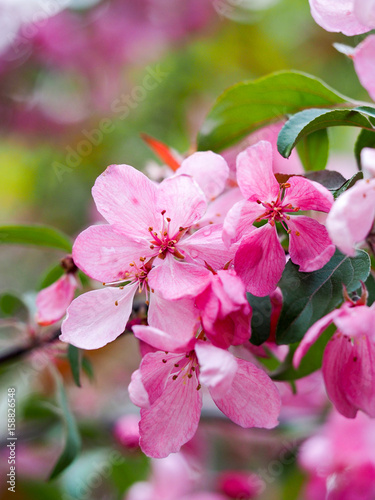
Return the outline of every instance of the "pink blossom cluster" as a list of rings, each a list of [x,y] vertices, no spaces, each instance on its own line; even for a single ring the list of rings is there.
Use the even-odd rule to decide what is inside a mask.
[[[147,324],[133,325],[134,336],[141,341],[142,360],[139,368],[133,375],[129,390],[132,402],[141,408],[140,447],[149,456],[161,458],[179,450],[196,433],[201,411],[203,390],[208,392],[218,408],[233,421],[243,427],[275,427],[280,410],[280,396],[276,387],[265,371],[257,365],[234,355],[233,347],[250,343],[252,311],[246,297],[246,291],[261,297],[274,292],[281,277],[287,258],[277,228],[284,230],[289,238],[289,257],[304,272],[319,270],[329,261],[335,249],[324,226],[311,217],[300,213],[310,211],[330,212],[334,197],[325,187],[301,176],[292,176],[285,182],[279,182],[273,172],[273,148],[267,141],[260,141],[239,154],[236,163],[236,187],[228,183],[229,168],[223,157],[211,152],[198,152],[184,159],[174,174],[158,184],[129,165],[111,165],[97,180],[92,191],[96,207],[108,223],[91,226],[78,236],[73,247],[73,259],[78,268],[92,278],[103,283],[104,287],[82,294],[71,303],[62,326],[61,340],[85,349],[100,348],[123,333],[130,317],[135,293],[142,292],[148,307]],[[213,204],[222,221],[216,222],[207,217]]]

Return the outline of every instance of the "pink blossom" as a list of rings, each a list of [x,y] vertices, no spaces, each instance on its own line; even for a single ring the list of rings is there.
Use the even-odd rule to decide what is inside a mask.
[[[312,16],[317,23],[327,31],[336,32],[341,32],[348,36],[364,33],[375,27],[375,4],[374,0],[309,0]]]
[[[147,455],[157,458],[161,458],[179,450],[182,445],[190,440],[196,432],[199,422],[202,404],[201,384],[207,386],[214,402],[225,415],[242,427],[258,427],[271,428],[277,425],[277,417],[280,411],[280,397],[274,384],[264,371],[241,359],[237,359],[227,351],[216,347],[209,343],[192,337],[190,342],[180,346],[172,353],[170,348],[175,344],[174,336],[151,327],[135,326],[134,331],[135,336],[161,351],[147,354],[143,359],[139,369],[133,375],[129,389],[130,397],[134,404],[141,407],[140,437],[140,446]]]
[[[294,216],[299,211],[313,210],[328,212],[332,206],[333,198],[330,192],[320,184],[298,176],[290,177],[287,183],[279,184],[272,171],[272,145],[266,141],[262,141],[240,153],[237,159],[237,175],[238,183],[245,200],[234,205],[225,219],[223,237],[228,246],[240,241],[234,260],[234,266],[237,273],[244,282],[249,292],[261,296],[267,295],[275,289],[285,266],[286,258],[278,236],[275,223],[280,222],[289,235],[289,252],[291,260],[300,267],[300,272],[309,272],[317,270],[324,266],[331,258],[335,249],[324,226],[313,219],[304,215]],[[263,221],[268,223],[257,229],[251,224]]]
[[[356,244],[364,241],[370,232],[374,222],[375,217],[375,172],[373,172],[375,165],[375,151],[371,149],[365,148],[361,155],[363,167],[366,176],[373,175],[374,177],[357,181],[355,185],[340,195],[334,204],[327,218],[326,224],[330,236],[333,242],[343,253],[353,256],[356,254],[355,248]]]
[[[72,258],[69,256],[62,260],[62,267],[64,267],[65,271],[64,275],[55,282],[46,288],[42,289],[38,294],[36,299],[37,313],[37,321],[40,325],[45,326],[52,324],[58,321],[64,316],[69,305],[73,301],[75,290],[77,289],[78,285],[77,279],[75,275],[77,269],[73,262]]]
[[[218,477],[219,489],[230,498],[235,499],[241,498],[239,499],[249,500],[256,498],[265,490],[265,484],[258,475],[244,471],[225,471]]]
[[[212,343],[218,347],[227,348],[231,345],[239,345],[249,340],[251,332],[251,308],[247,300],[245,287],[240,279],[236,274],[234,270],[219,270],[217,273],[213,274],[207,287],[200,295],[198,295],[195,302],[200,312],[203,330]]]
[[[307,332],[296,350],[293,364],[297,367],[311,346],[332,322],[336,325],[337,330],[327,345],[324,352],[322,369],[327,393],[330,399],[341,414],[348,418],[354,418],[359,409],[375,418],[375,374],[373,361],[375,354],[375,338],[374,334],[375,314],[375,305],[369,307],[365,305],[365,294],[357,302],[347,301],[340,308],[333,311],[316,322]]]
[[[125,415],[116,421],[113,429],[113,433],[116,440],[123,446],[127,449],[131,449],[138,448],[139,444],[139,416],[134,414],[128,414],[130,415]]]
[[[309,480],[304,497],[308,500],[373,500],[375,492],[375,421],[360,412],[355,419],[346,419],[333,410],[325,424],[317,434],[311,437],[302,445],[299,456],[299,463],[309,475]]]
[[[374,85],[375,73],[374,65],[375,59],[375,35],[369,35],[366,39],[357,46],[349,56],[349,57],[353,59],[355,70],[362,85],[368,92],[372,100],[375,100],[375,83]]]

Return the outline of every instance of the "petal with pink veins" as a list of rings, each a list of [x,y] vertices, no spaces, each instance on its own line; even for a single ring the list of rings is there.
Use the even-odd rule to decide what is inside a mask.
[[[195,262],[203,266],[207,263],[215,270],[223,268],[223,266],[234,258],[234,250],[230,250],[225,246],[222,238],[223,226],[220,224],[205,226],[188,237],[182,239],[178,246],[182,253],[186,254]]]
[[[200,228],[209,224],[223,224],[226,216],[229,210],[238,202],[243,200],[243,197],[239,189],[240,188],[232,188],[221,195],[209,204],[206,212],[202,218],[197,224],[196,227]]]
[[[369,31],[369,27],[361,23],[354,13],[354,6],[355,0],[309,0],[312,15],[317,24],[327,31],[334,32],[341,32],[345,35],[350,36],[357,35]]]
[[[345,309],[341,308],[343,314],[339,315],[334,321],[338,330],[342,333],[355,339],[359,339],[364,336],[367,336],[375,341],[375,331],[374,327],[375,323],[375,309],[365,306],[348,307],[348,305]]]
[[[326,224],[329,234],[334,244],[344,253],[351,256],[355,256],[355,244],[364,240],[369,233],[373,225],[375,216],[375,179],[371,180],[360,180],[351,188],[338,197],[327,217]]]
[[[300,176],[293,176],[288,179],[287,183],[291,186],[286,189],[286,193],[282,203],[284,205],[290,204],[294,207],[304,211],[309,210],[313,210],[325,212],[329,212],[333,204],[334,200],[332,193],[319,183],[312,181]]]
[[[172,255],[167,255],[163,262],[151,270],[148,276],[148,283],[151,288],[157,290],[166,300],[177,300],[183,298],[195,297],[206,287],[211,273],[203,267],[194,264],[182,262],[177,260]]]
[[[64,316],[68,307],[73,300],[75,291],[77,287],[77,280],[73,274],[68,273],[64,275],[48,287],[40,291],[37,295],[36,301],[37,311],[37,321],[40,325],[45,326],[55,323]]]
[[[244,200],[235,204],[229,211],[224,221],[223,228],[223,242],[229,247],[251,233],[256,228],[252,225],[258,217],[260,217],[264,212],[264,207],[253,201]]]
[[[295,352],[293,360],[293,366],[298,369],[302,359],[306,354],[312,345],[317,341],[319,337],[338,316],[345,314],[345,310],[341,309],[335,309],[335,310],[326,315],[312,325],[308,330],[301,341]]]
[[[291,231],[289,237],[289,251],[290,257],[293,263],[299,265],[299,272],[311,272],[322,268],[331,258],[335,251],[335,247],[329,237],[327,229],[315,220],[309,217],[303,216],[291,216],[287,222],[288,226]]]
[[[247,428],[253,427],[272,428],[278,425],[278,418],[281,407],[281,399],[278,391],[275,385],[266,373],[251,363],[241,359],[237,359],[238,368],[233,380],[232,385],[228,393],[222,396],[221,391],[216,392],[216,388],[210,388],[211,395],[215,403],[222,412],[234,422],[242,427]]]
[[[195,351],[199,362],[199,381],[210,388],[215,389],[215,393],[216,397],[224,397],[226,393],[230,390],[236,373],[238,368],[238,364],[236,359],[229,351],[216,347],[208,342],[198,341],[195,347]]]
[[[200,220],[204,214],[207,207],[206,197],[194,179],[187,175],[184,174],[165,179],[158,187],[157,194],[157,211],[160,213],[165,211],[165,218],[170,218],[169,235],[172,236],[178,232],[180,227],[187,228],[191,226]]]
[[[90,291],[79,296],[72,302],[67,311],[67,315],[61,327],[62,333],[59,337],[61,341],[69,343],[83,349],[97,349],[116,339],[124,331],[132,310],[133,299],[137,289],[137,284],[125,286],[122,290],[119,288],[111,287]]]
[[[143,452],[148,456],[156,458],[163,458],[172,453],[178,452],[183,444],[191,440],[197,430],[199,422],[202,404],[202,399],[201,390],[197,390],[198,382],[195,371],[190,378],[183,379],[179,377],[174,381],[170,376],[164,390],[160,397],[153,403],[149,409],[141,409],[140,436],[140,446]]]
[[[174,324],[174,333],[169,333],[150,326],[140,325],[135,325],[132,329],[136,338],[137,338],[157,349],[163,351],[170,351],[176,353],[181,352],[185,352],[192,348],[195,342],[194,331],[190,331],[183,327],[180,328],[180,324]]]
[[[236,253],[234,262],[235,270],[246,286],[247,291],[257,296],[265,296],[274,291],[282,275],[286,262],[286,258],[277,234],[276,228],[267,223],[265,226],[256,229],[248,236],[243,239]]]
[[[139,257],[148,257],[152,255],[149,245],[144,242],[137,242],[115,231],[112,225],[96,225],[88,228],[78,235],[73,247],[73,258],[76,265],[85,273],[92,278],[102,282],[108,282],[117,281],[125,278],[124,273],[132,268],[128,265],[133,262],[140,263]]]
[[[214,199],[223,192],[229,173],[229,168],[224,158],[217,154],[210,151],[204,152],[196,152],[184,160],[175,174],[186,174],[191,176],[195,179],[202,190],[205,194],[208,200]]]
[[[375,85],[374,81],[375,75],[374,61],[375,55],[375,35],[370,35],[355,48],[352,57],[357,75],[362,85],[370,95],[371,99],[375,100]]]
[[[258,200],[265,202],[270,202],[276,199],[279,192],[279,184],[273,172],[273,156],[272,145],[266,141],[261,141],[255,145],[250,147],[238,155],[237,160],[237,178],[238,184],[245,199],[256,202]]]
[[[101,214],[110,224],[114,224],[119,227],[124,234],[136,240],[141,239],[146,235],[149,227],[157,227],[161,225],[161,216],[156,207],[156,194],[157,188],[145,175],[129,165],[111,165],[98,177],[92,190],[92,194],[98,210]]]
[[[148,324],[153,327],[166,332],[175,334],[176,328],[177,327],[180,334],[187,338],[187,337],[195,332],[199,316],[199,312],[194,303],[194,299],[183,299],[172,301],[164,299],[159,293],[155,292],[150,294],[150,303],[148,311]]]

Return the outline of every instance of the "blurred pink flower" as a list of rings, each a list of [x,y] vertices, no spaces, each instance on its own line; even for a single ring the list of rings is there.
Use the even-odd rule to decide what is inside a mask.
[[[261,296],[267,295],[275,289],[285,267],[286,257],[278,237],[275,223],[280,222],[289,235],[289,252],[291,260],[300,267],[300,272],[309,272],[317,270],[324,266],[332,256],[335,249],[324,226],[310,217],[289,215],[298,211],[313,210],[328,212],[333,204],[333,195],[325,188],[319,184],[299,176],[293,176],[285,183],[279,184],[272,171],[272,145],[264,140],[237,155],[237,175],[238,183],[245,200],[234,205],[224,221],[223,239],[229,246],[240,241],[234,260],[234,266],[237,273],[244,282],[249,292]],[[266,220],[266,225],[256,228],[251,224]]]
[[[362,152],[361,156],[363,168],[366,177],[373,177],[357,181],[355,185],[343,193],[339,197],[335,202],[327,218],[326,223],[329,234],[333,242],[343,253],[354,256],[356,252],[355,248],[356,244],[364,241],[370,232],[374,222],[375,216],[375,150],[366,148]]]
[[[128,414],[123,416],[116,421],[113,428],[113,434],[115,438],[124,448],[129,449],[139,448],[139,423],[140,419],[139,415],[132,414]]]
[[[265,484],[258,475],[244,471],[224,471],[218,478],[219,489],[227,496],[232,499],[237,499],[250,500],[258,497],[265,489]]]
[[[182,445],[192,439],[198,427],[202,405],[201,384],[207,386],[214,402],[227,417],[242,427],[258,427],[271,428],[277,425],[277,418],[280,411],[280,396],[274,384],[265,372],[248,362],[236,358],[228,352],[196,338],[192,338],[185,345],[177,342],[174,336],[150,327],[134,326],[134,333],[137,338],[152,345],[161,351],[147,354],[143,359],[139,369],[133,375],[129,390],[130,397],[134,404],[141,407],[140,442],[141,449],[149,456],[161,458],[179,450]]]
[[[375,356],[375,337],[374,333],[375,315],[375,304],[370,307],[365,305],[365,293],[356,303],[348,301],[318,321],[308,330],[297,349],[294,358],[294,366],[298,367],[302,359],[312,345],[332,322],[338,329],[325,348],[322,367],[326,389],[330,399],[341,414],[348,418],[354,418],[360,409],[372,417],[375,417],[375,370],[373,360]]]
[[[369,31],[375,27],[375,0],[309,0],[312,15],[316,22],[327,31],[336,32],[341,32],[348,36],[357,35]]]

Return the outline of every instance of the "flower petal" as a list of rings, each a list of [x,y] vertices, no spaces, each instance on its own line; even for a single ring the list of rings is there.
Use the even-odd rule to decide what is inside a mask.
[[[319,337],[331,323],[335,321],[338,316],[345,313],[343,309],[336,309],[331,312],[323,317],[319,320],[311,327],[308,330],[301,341],[295,352],[293,360],[293,364],[296,369],[298,368],[300,364],[302,359],[306,354],[312,345],[316,342]]]
[[[369,31],[368,27],[360,23],[355,14],[354,13],[354,0],[309,0],[312,15],[317,24],[327,31],[334,32],[341,32],[346,35],[349,36],[357,35]]]
[[[188,351],[195,342],[194,337],[194,331],[189,331],[184,328],[180,328],[178,324],[176,324],[173,333],[168,333],[150,326],[140,325],[135,325],[132,329],[136,338],[145,342],[155,348],[162,351],[171,351],[175,353]]]
[[[258,368],[253,364],[241,359],[237,359],[238,369],[234,377],[232,385],[228,393],[222,396],[221,391],[216,391],[216,388],[210,388],[211,395],[215,403],[222,412],[235,423],[245,428],[253,427],[272,428],[278,424],[278,418],[281,407],[281,398],[275,385],[264,371]]]
[[[358,20],[365,26],[369,28],[375,28],[375,0],[354,0],[354,12]]]
[[[236,242],[241,240],[245,236],[249,235],[255,228],[252,224],[257,218],[263,214],[264,208],[256,202],[244,200],[235,204],[229,211],[224,221],[223,228],[223,242],[229,247]]]
[[[172,255],[167,255],[163,262],[159,265],[151,270],[148,276],[148,283],[151,288],[157,290],[166,300],[175,300],[183,298],[195,297],[206,287],[211,273],[206,269],[197,265],[178,261]]]
[[[375,85],[374,81],[375,75],[374,63],[375,53],[375,35],[370,35],[355,48],[352,57],[357,75],[362,85],[367,91],[372,99],[375,100]]]
[[[279,184],[273,173],[273,156],[272,145],[266,141],[261,141],[255,145],[248,148],[237,156],[237,180],[243,196],[250,201],[255,201],[269,202],[275,199],[279,192]]]
[[[223,397],[231,388],[233,380],[238,368],[237,360],[229,351],[216,347],[207,342],[201,341],[198,341],[195,347],[195,351],[199,362],[199,380],[202,384],[215,389],[215,395],[218,397]]]
[[[232,188],[221,195],[213,201],[208,204],[208,207],[206,212],[202,218],[196,225],[196,227],[200,228],[209,224],[222,224],[228,212],[234,205],[236,203],[243,200],[241,192],[239,188]]]
[[[208,200],[216,198],[224,189],[229,173],[229,168],[224,158],[217,154],[210,151],[204,152],[196,152],[184,160],[176,173],[179,174],[186,174],[191,176],[195,179],[202,190],[205,194]]]
[[[90,291],[81,295],[72,302],[67,311],[67,316],[61,327],[62,333],[59,337],[61,341],[69,343],[83,349],[97,349],[116,339],[124,331],[132,310],[132,304],[135,293],[137,289],[137,284],[129,285],[120,290],[120,288],[110,287],[98,290]]]
[[[285,196],[283,200],[283,205],[291,204],[294,207],[304,211],[307,210],[313,210],[325,212],[329,212],[333,204],[334,200],[332,193],[330,191],[320,184],[300,176],[294,176],[288,179],[287,183],[290,184],[290,188],[287,187]]]
[[[188,228],[201,219],[205,212],[207,206],[206,197],[194,179],[187,175],[184,174],[165,179],[159,186],[157,192],[157,209],[159,213],[165,210],[165,217],[171,219],[169,233],[171,237],[178,232],[180,227]]]
[[[70,273],[65,274],[50,286],[40,291],[37,295],[36,301],[37,311],[37,321],[40,325],[45,326],[55,323],[64,316],[68,307],[73,300],[75,291],[77,287],[77,279]]]
[[[355,244],[364,240],[369,233],[374,222],[375,214],[375,179],[370,180],[360,180],[351,188],[339,196],[328,215],[326,223],[329,234],[334,244],[344,253],[351,256],[355,256]]]
[[[131,381],[128,387],[129,397],[133,404],[141,408],[147,408],[150,406],[149,397],[147,392],[144,386],[142,381],[142,377],[140,369],[139,369],[132,373]]]
[[[191,378],[178,378],[174,380],[170,377],[161,396],[155,401],[149,409],[141,409],[140,434],[140,446],[143,452],[148,456],[156,458],[162,458],[179,451],[182,445],[189,441],[194,435],[198,427],[202,404],[202,398],[201,391],[197,390],[198,382],[195,372]]]
[[[291,232],[289,236],[289,252],[292,262],[300,266],[299,272],[308,272],[315,271],[322,268],[331,258],[335,251],[335,247],[330,240],[327,229],[315,220],[309,217],[301,216],[291,216],[287,223]]]
[[[236,253],[234,264],[236,272],[244,282],[246,287],[247,291],[257,296],[265,296],[271,293],[276,287],[281,277],[286,261],[285,255],[277,235],[276,228],[267,223],[265,226],[254,230],[251,234],[243,239]]]
[[[113,227],[109,225],[96,225],[88,228],[78,235],[73,247],[73,258],[76,265],[90,277],[102,282],[110,282],[119,280],[124,278],[124,273],[131,269],[129,264],[134,261],[138,262],[140,257],[148,257],[152,254],[148,244],[137,242],[115,231]]]
[[[156,209],[156,187],[145,175],[129,165],[111,165],[98,177],[92,190],[92,194],[98,210],[101,214],[110,224],[114,224],[120,228],[124,234],[136,239],[147,236],[148,227],[157,227],[161,225],[161,216]]]
[[[230,250],[225,246],[222,237],[223,227],[220,223],[202,228],[186,238],[182,239],[178,247],[184,254],[188,254],[194,262],[203,266],[207,263],[215,270],[221,269],[228,262],[234,258],[234,250]]]

